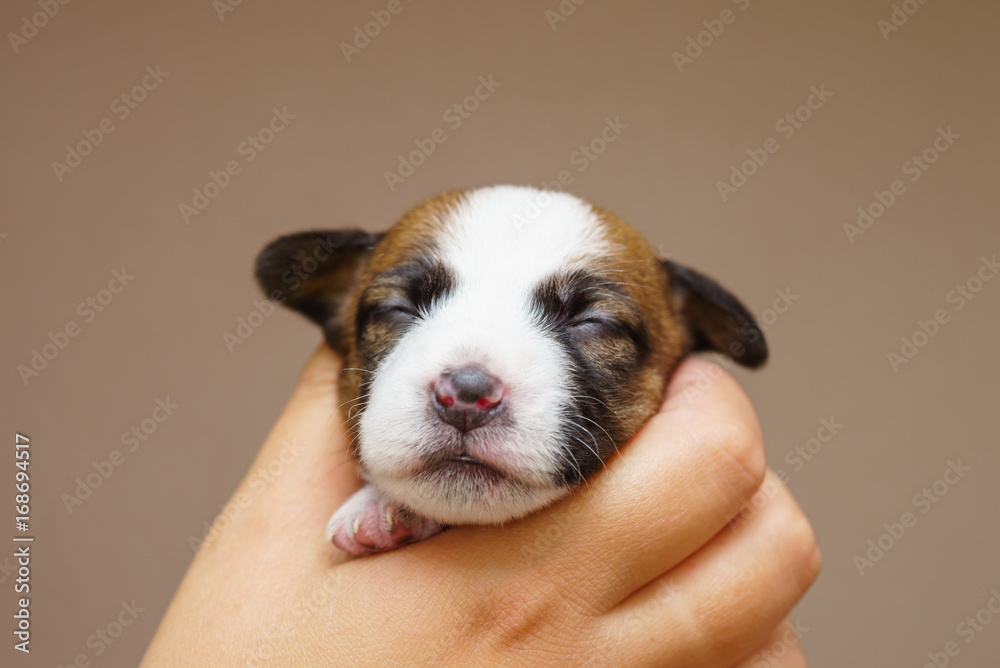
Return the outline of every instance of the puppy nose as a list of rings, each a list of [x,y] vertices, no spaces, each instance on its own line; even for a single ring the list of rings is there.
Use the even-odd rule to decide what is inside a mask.
[[[467,366],[456,370],[443,372],[437,380],[434,387],[435,405],[442,420],[462,431],[467,431],[485,424],[496,414],[495,408],[501,403],[504,387],[501,381],[478,366]]]

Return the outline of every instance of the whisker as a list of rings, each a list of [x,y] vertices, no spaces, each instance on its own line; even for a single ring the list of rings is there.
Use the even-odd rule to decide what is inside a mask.
[[[348,412],[347,420],[352,420],[351,413],[356,409],[360,409],[354,417],[359,417],[364,409],[370,403],[366,401],[351,407],[351,408]]]
[[[589,490],[589,481],[587,481],[582,472],[582,468],[580,466],[578,461],[572,453],[572,451],[568,449],[564,451],[560,451],[560,454],[567,454],[571,457],[577,473],[582,481],[584,482]]]
[[[589,450],[600,460],[600,458],[596,451],[595,451],[587,444],[583,440],[576,436],[573,437],[582,444]],[[602,460],[602,466],[606,467]]]
[[[596,449],[592,448],[581,439],[574,435],[573,437],[586,447],[589,451],[593,453],[598,460],[601,461],[603,467],[606,469],[607,467],[603,460]],[[600,448],[593,434],[585,427],[574,422],[570,418],[569,423],[582,430],[590,436],[594,442],[595,448]],[[581,414],[579,417],[583,417]]]
[[[338,409],[349,403],[355,402],[370,396],[372,394],[370,393],[359,396],[353,399],[350,399],[344,402],[337,406]]]
[[[614,440],[602,425],[591,419],[581,414],[577,414],[577,416],[586,420],[599,427],[603,431],[614,448],[616,452],[618,452],[618,448]]]
[[[354,445],[360,437],[360,430],[349,443],[345,451],[348,458],[350,458],[350,454]]]
[[[587,400],[594,401],[603,405],[610,410],[612,410],[606,403],[594,397],[587,395],[572,395],[568,398],[575,399],[583,399]]]

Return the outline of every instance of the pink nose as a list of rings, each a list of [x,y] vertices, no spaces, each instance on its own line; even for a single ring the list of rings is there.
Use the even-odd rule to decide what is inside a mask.
[[[504,392],[504,386],[501,381],[478,366],[467,366],[459,369],[442,373],[435,383],[434,389],[435,405],[442,420],[464,432],[483,425],[493,418],[498,411]]]

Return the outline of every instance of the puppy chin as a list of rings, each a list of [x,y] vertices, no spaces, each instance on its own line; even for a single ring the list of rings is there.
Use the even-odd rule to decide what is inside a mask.
[[[492,470],[481,470],[476,464],[466,465],[459,463],[429,468],[403,478],[383,478],[369,473],[369,478],[387,497],[426,518],[445,524],[501,524],[521,517],[547,506],[570,491],[566,486],[541,487],[529,485]]]

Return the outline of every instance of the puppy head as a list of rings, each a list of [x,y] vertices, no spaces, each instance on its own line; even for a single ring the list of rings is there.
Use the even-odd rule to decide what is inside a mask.
[[[257,278],[269,297],[299,311],[323,327],[328,343],[345,358],[339,393],[363,472],[386,496],[426,517],[448,524],[503,522],[542,507],[587,478],[659,408],[668,377],[683,356],[694,350],[718,350],[753,368],[768,357],[763,335],[741,302],[709,278],[672,262],[660,261],[638,233],[610,213],[568,194],[504,186],[445,194],[417,205],[384,235],[354,231],[316,231],[279,238],[262,251],[257,263]]]

